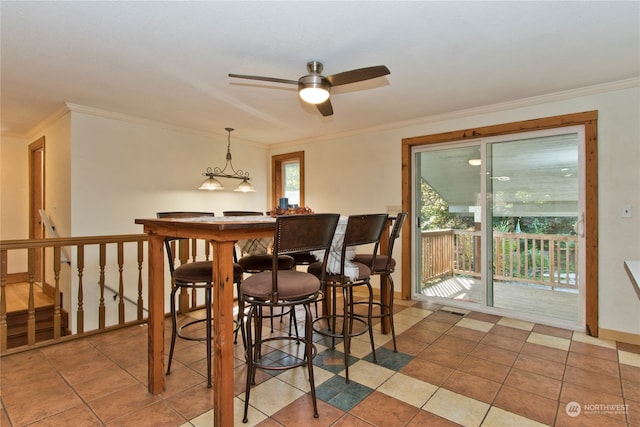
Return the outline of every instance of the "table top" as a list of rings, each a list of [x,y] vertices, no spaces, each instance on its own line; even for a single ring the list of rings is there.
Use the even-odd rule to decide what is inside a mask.
[[[216,240],[223,238],[231,240],[238,240],[249,237],[260,237],[272,234],[275,227],[276,219],[268,216],[219,217],[203,217],[177,218],[161,218],[135,219],[135,223],[143,225],[145,232],[170,237],[182,237],[209,238]]]
[[[145,225],[150,224],[161,225],[169,223],[175,223],[190,226],[197,227],[201,226],[206,227],[214,227],[220,229],[251,227],[259,227],[263,225],[275,225],[276,218],[268,216],[234,216],[222,217],[203,216],[199,217],[171,218],[159,218],[135,219],[135,223]]]

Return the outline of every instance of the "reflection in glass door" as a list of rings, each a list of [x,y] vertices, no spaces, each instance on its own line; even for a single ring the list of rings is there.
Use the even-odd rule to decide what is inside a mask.
[[[582,200],[580,158],[584,139],[581,126],[519,135],[516,140],[513,135],[461,143],[437,144],[414,150],[415,216],[418,220],[414,240],[414,297],[467,308],[514,315],[533,320],[540,319],[566,327],[584,322],[584,304],[581,297],[580,272],[583,239],[579,234],[581,213],[584,209]]]
[[[491,143],[487,147],[488,156],[487,193],[492,195],[488,212],[492,225],[491,247],[493,274],[488,280],[488,305],[538,316],[546,316],[576,324],[580,316],[580,306],[578,284],[579,259],[578,240],[575,230],[581,209],[579,203],[579,185],[578,132]]]
[[[443,146],[419,153],[416,158],[417,170],[415,186],[419,190],[415,198],[417,205],[415,209],[419,224],[415,235],[417,259],[421,260],[414,270],[418,273],[416,293],[427,297],[448,298],[466,302],[484,303],[484,290],[481,284],[481,251],[481,214],[479,201],[481,197],[481,167],[480,147],[477,143],[462,147]]]

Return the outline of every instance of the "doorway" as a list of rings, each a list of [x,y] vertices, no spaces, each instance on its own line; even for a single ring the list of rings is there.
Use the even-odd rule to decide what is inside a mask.
[[[29,239],[44,239],[44,228],[43,221],[40,215],[40,210],[44,210],[45,204],[45,138],[44,136],[29,145]],[[39,283],[44,283],[44,260],[43,249],[39,248],[35,250],[34,264],[35,268],[35,281]]]
[[[581,194],[580,154],[584,146],[583,126],[577,126],[422,147],[414,149],[416,202],[414,210],[419,224],[414,237],[417,254],[414,299],[425,298],[449,305],[491,311],[575,329],[584,323],[584,305],[580,303],[584,294],[580,258],[584,250],[584,240],[578,232],[585,203]]]
[[[432,280],[447,269],[465,272],[458,296],[447,301],[475,310],[507,315],[563,326],[571,322],[574,329],[584,329],[590,335],[597,336],[597,131],[597,112],[595,111],[403,139],[403,208],[412,212],[411,232],[403,234],[403,299],[420,298],[418,281],[426,277]],[[515,155],[519,153],[527,160],[533,160],[532,147],[544,152],[545,141],[539,138],[574,132],[562,130],[574,126],[582,133],[583,144],[565,143],[555,145],[573,152],[576,159],[572,165],[559,167],[557,172],[566,175],[577,173],[583,178],[578,182],[575,177],[561,176],[577,188],[578,199],[571,202],[572,207],[559,201],[563,188],[558,185],[550,187],[559,194],[540,191],[546,197],[542,205],[526,200],[527,192],[509,194],[519,180],[526,178],[522,167],[507,169],[516,163]],[[420,171],[425,162],[442,165],[456,157],[466,156],[465,163],[469,168],[473,159],[477,171],[459,174],[455,185],[439,183],[437,178],[433,178],[433,194],[451,199],[446,210],[459,220],[449,225],[455,237],[433,235],[428,247],[423,243],[420,234],[426,220],[422,211]],[[524,314],[517,308],[506,308],[504,284],[515,277],[519,280],[509,283],[511,290],[527,291],[552,277],[556,281],[573,282],[561,286],[575,287],[575,291],[552,290],[574,299],[577,291],[577,308],[570,319],[552,319],[541,313]],[[530,236],[531,228],[540,226],[543,216],[548,224],[558,220],[572,238],[565,241]],[[437,268],[424,269],[423,257],[430,257]],[[422,158],[417,153],[430,150],[434,159]],[[447,172],[463,171],[450,165],[441,169]],[[561,159],[552,150],[544,156]],[[515,300],[532,300],[522,293]],[[550,211],[539,216],[541,206]],[[453,253],[444,259],[436,254]],[[443,298],[441,294],[430,297],[434,299]],[[573,232],[569,230],[571,223],[576,227]],[[473,288],[477,280],[482,287]],[[439,244],[443,251],[434,251]],[[513,199],[517,195],[521,200]]]

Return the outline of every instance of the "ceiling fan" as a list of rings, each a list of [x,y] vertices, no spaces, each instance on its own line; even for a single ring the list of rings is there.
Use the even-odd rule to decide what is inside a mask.
[[[229,77],[273,82],[280,83],[297,85],[298,89],[299,95],[304,101],[315,105],[323,116],[332,116],[333,110],[329,96],[331,87],[368,80],[390,74],[389,69],[383,65],[374,66],[347,71],[331,75],[326,77],[321,74],[323,69],[323,64],[317,61],[312,61],[307,63],[308,74],[299,78],[298,80],[292,80],[268,77],[236,74],[230,73]]]

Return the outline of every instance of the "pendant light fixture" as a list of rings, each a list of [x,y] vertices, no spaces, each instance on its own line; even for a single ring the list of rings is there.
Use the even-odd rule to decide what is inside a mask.
[[[243,180],[234,190],[240,192],[254,192],[255,190],[250,181],[249,173],[238,169],[237,171],[232,164],[232,156],[230,150],[230,135],[234,128],[224,128],[228,133],[228,141],[226,158],[226,162],[224,168],[215,167],[215,168],[208,167],[206,171],[202,175],[208,177],[201,185],[198,189],[212,191],[225,189],[220,181],[215,178],[229,178]],[[232,170],[230,172],[226,172],[228,167]]]

